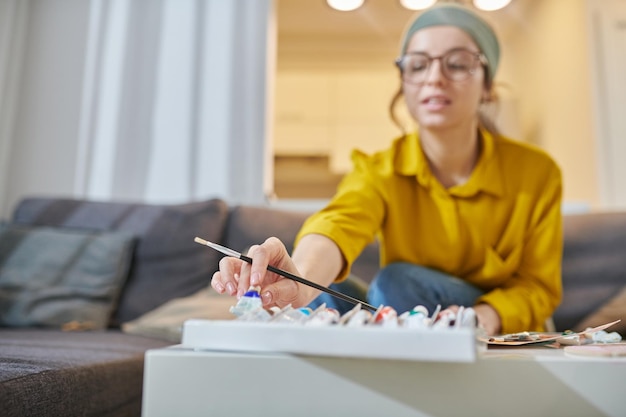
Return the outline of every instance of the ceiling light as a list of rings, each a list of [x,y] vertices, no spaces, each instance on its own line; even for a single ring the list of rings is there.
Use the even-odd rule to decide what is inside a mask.
[[[351,11],[357,9],[363,5],[364,0],[327,0],[328,5],[334,9],[340,11]]]
[[[401,5],[407,9],[412,10],[419,10],[427,8],[433,5],[437,0],[400,0]]]
[[[487,11],[492,11],[500,9],[508,5],[512,0],[472,0],[476,8]]]

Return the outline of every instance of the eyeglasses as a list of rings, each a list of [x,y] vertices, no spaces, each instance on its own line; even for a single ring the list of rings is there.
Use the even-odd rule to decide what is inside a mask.
[[[395,63],[400,70],[404,81],[413,84],[419,84],[425,81],[428,75],[430,67],[433,61],[440,60],[442,74],[448,79],[452,81],[462,81],[474,74],[479,65],[487,66],[487,60],[483,54],[459,48],[448,51],[442,55],[436,57],[432,57],[424,53],[416,52],[408,53],[396,59]]]

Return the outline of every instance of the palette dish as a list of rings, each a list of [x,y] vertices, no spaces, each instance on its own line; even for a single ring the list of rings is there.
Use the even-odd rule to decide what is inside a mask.
[[[558,343],[562,345],[579,344],[583,344],[579,339],[586,339],[593,340],[593,334],[600,332],[621,321],[617,320],[612,322],[608,323],[576,333],[568,333],[548,332],[544,333],[538,332],[524,332],[488,337],[481,337],[480,340],[490,345],[507,346],[519,346],[535,344]],[[576,339],[576,343],[572,342]]]

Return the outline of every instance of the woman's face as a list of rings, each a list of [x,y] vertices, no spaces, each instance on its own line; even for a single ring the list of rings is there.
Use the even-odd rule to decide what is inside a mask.
[[[478,65],[475,71],[462,81],[451,81],[442,74],[441,60],[433,60],[430,65],[422,82],[416,84],[403,81],[403,91],[409,112],[422,129],[437,130],[466,126],[471,127],[476,123],[478,115],[478,108],[482,97],[485,93],[484,80],[485,74],[482,65]],[[407,53],[423,53],[431,57],[439,57],[451,50],[460,48],[479,53],[478,48],[469,35],[460,29],[452,26],[434,26],[420,30],[413,35],[407,47]]]

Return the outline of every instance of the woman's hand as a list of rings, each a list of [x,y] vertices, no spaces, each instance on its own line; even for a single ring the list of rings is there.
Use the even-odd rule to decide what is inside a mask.
[[[499,315],[495,309],[490,305],[485,303],[481,303],[472,307],[476,315],[478,325],[484,329],[488,336],[492,336],[500,333],[501,329],[501,320]],[[459,305],[453,305],[445,308],[455,314],[459,313]]]
[[[230,295],[240,297],[252,286],[261,286],[260,294],[264,307],[268,308],[274,306],[283,307],[291,303],[294,307],[306,305],[315,295],[305,286],[267,270],[267,266],[271,265],[296,275],[301,276],[283,243],[275,237],[271,237],[260,245],[253,245],[246,255],[252,259],[252,264],[233,257],[223,257],[219,263],[220,269],[213,275],[211,286],[220,294],[226,293]]]
[[[485,303],[481,303],[474,306],[473,308],[475,311],[479,326],[480,326],[484,329],[488,336],[498,335],[501,331],[501,319],[499,315],[495,309],[490,305]]]

